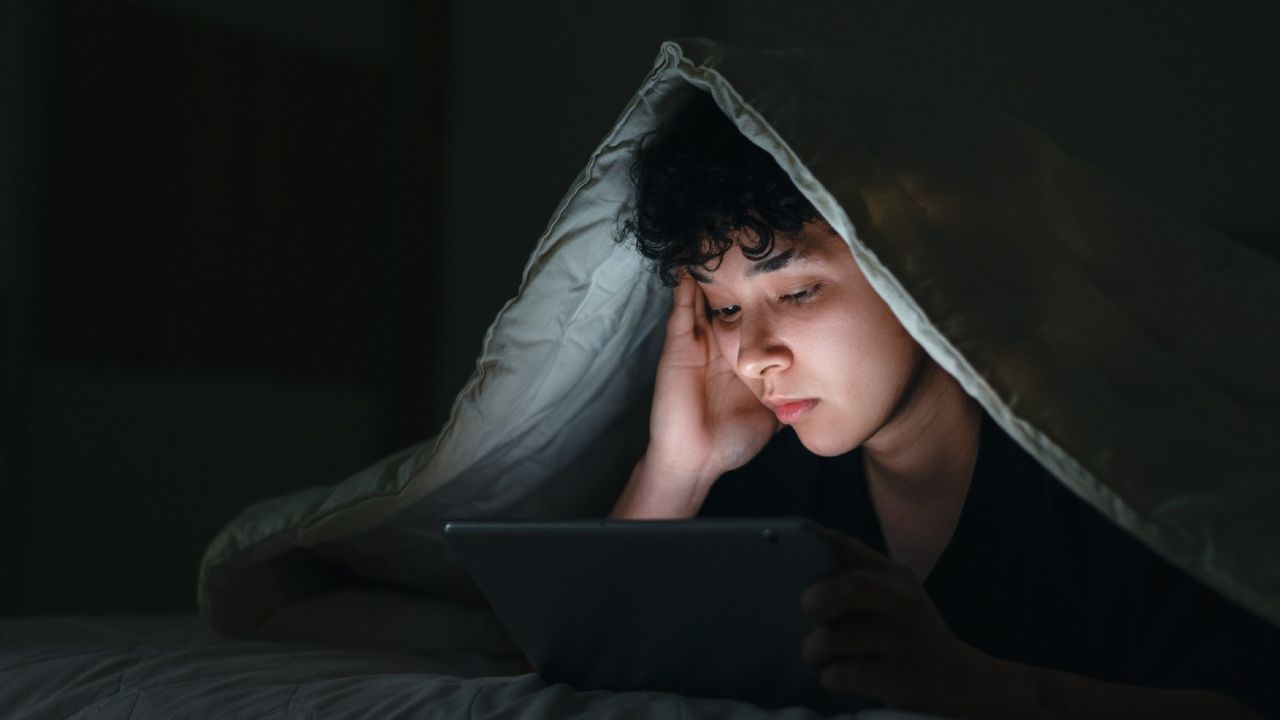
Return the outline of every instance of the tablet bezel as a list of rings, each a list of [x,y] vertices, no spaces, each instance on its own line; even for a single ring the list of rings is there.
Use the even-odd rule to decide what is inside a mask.
[[[815,522],[802,518],[700,518],[688,520],[459,520],[446,523],[443,534],[536,669],[548,683],[565,682],[580,690],[665,690],[693,696],[738,698],[771,707],[800,705],[829,710],[834,699],[820,689],[815,673],[801,661],[801,642],[812,627],[800,610],[800,596],[813,581],[837,571],[838,562]]]

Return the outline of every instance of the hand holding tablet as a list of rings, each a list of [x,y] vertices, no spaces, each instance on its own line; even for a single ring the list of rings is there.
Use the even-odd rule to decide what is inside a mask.
[[[853,693],[874,697],[891,706],[924,709],[953,706],[964,697],[982,692],[994,670],[993,659],[955,638],[913,573],[904,565],[887,558],[858,540],[824,528],[820,534],[829,542],[840,566],[839,572],[816,581],[802,596],[803,613],[816,624],[803,643],[804,662],[819,672],[822,687],[833,693]]]

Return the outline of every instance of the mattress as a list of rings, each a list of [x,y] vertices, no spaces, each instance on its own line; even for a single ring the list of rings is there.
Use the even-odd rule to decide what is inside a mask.
[[[418,654],[397,650],[324,644],[220,638],[195,615],[156,616],[0,618],[0,717],[8,719],[116,718],[137,720],[187,718],[312,718],[402,720],[413,718],[521,718],[746,718],[800,720],[819,717],[805,708],[768,710],[734,700],[693,698],[662,692],[578,691],[564,684],[547,685],[536,674],[520,672],[519,662],[463,651]],[[906,720],[928,716],[878,709],[857,713],[858,720]]]

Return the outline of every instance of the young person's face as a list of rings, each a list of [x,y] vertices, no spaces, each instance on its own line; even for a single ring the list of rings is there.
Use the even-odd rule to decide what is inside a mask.
[[[830,456],[844,453],[864,443],[891,419],[926,357],[865,279],[843,240],[822,220],[806,224],[793,238],[777,234],[771,254],[759,261],[748,260],[736,243],[717,265],[689,268],[704,294],[712,314],[711,328],[719,349],[751,391],[785,423],[793,426],[802,443],[815,454]]]

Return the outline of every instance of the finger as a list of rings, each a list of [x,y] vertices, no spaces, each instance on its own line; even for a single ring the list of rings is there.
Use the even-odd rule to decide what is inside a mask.
[[[701,286],[691,280],[694,290],[692,314],[694,319],[694,325],[695,331],[699,337],[708,337],[710,330],[710,321],[707,308],[708,304]]]
[[[716,367],[727,369],[731,372],[734,371],[722,354],[709,313],[707,300],[699,285],[697,303],[699,310],[697,314],[699,320],[697,330],[701,336],[706,338],[708,345],[708,363],[710,367]]]
[[[814,582],[802,595],[801,606],[805,616],[816,623],[827,623],[849,612],[884,612],[902,604],[904,599],[900,588],[893,579],[871,572],[847,570]]]
[[[885,685],[884,678],[889,659],[882,656],[861,656],[841,658],[826,665],[819,672],[819,681],[824,690],[832,694],[855,694],[882,700]]]
[[[695,295],[698,289],[696,283],[686,272],[673,290],[673,304],[667,327],[668,337],[679,337],[693,333],[697,315],[695,303]]]
[[[895,563],[887,557],[871,548],[864,543],[837,531],[825,527],[820,529],[821,534],[831,547],[841,567],[848,568],[871,569],[888,569],[896,567]]]
[[[889,616],[872,613],[849,613],[837,620],[814,627],[800,645],[800,656],[809,667],[818,669],[844,656],[872,655],[889,657],[900,654],[903,642],[902,630]]]

